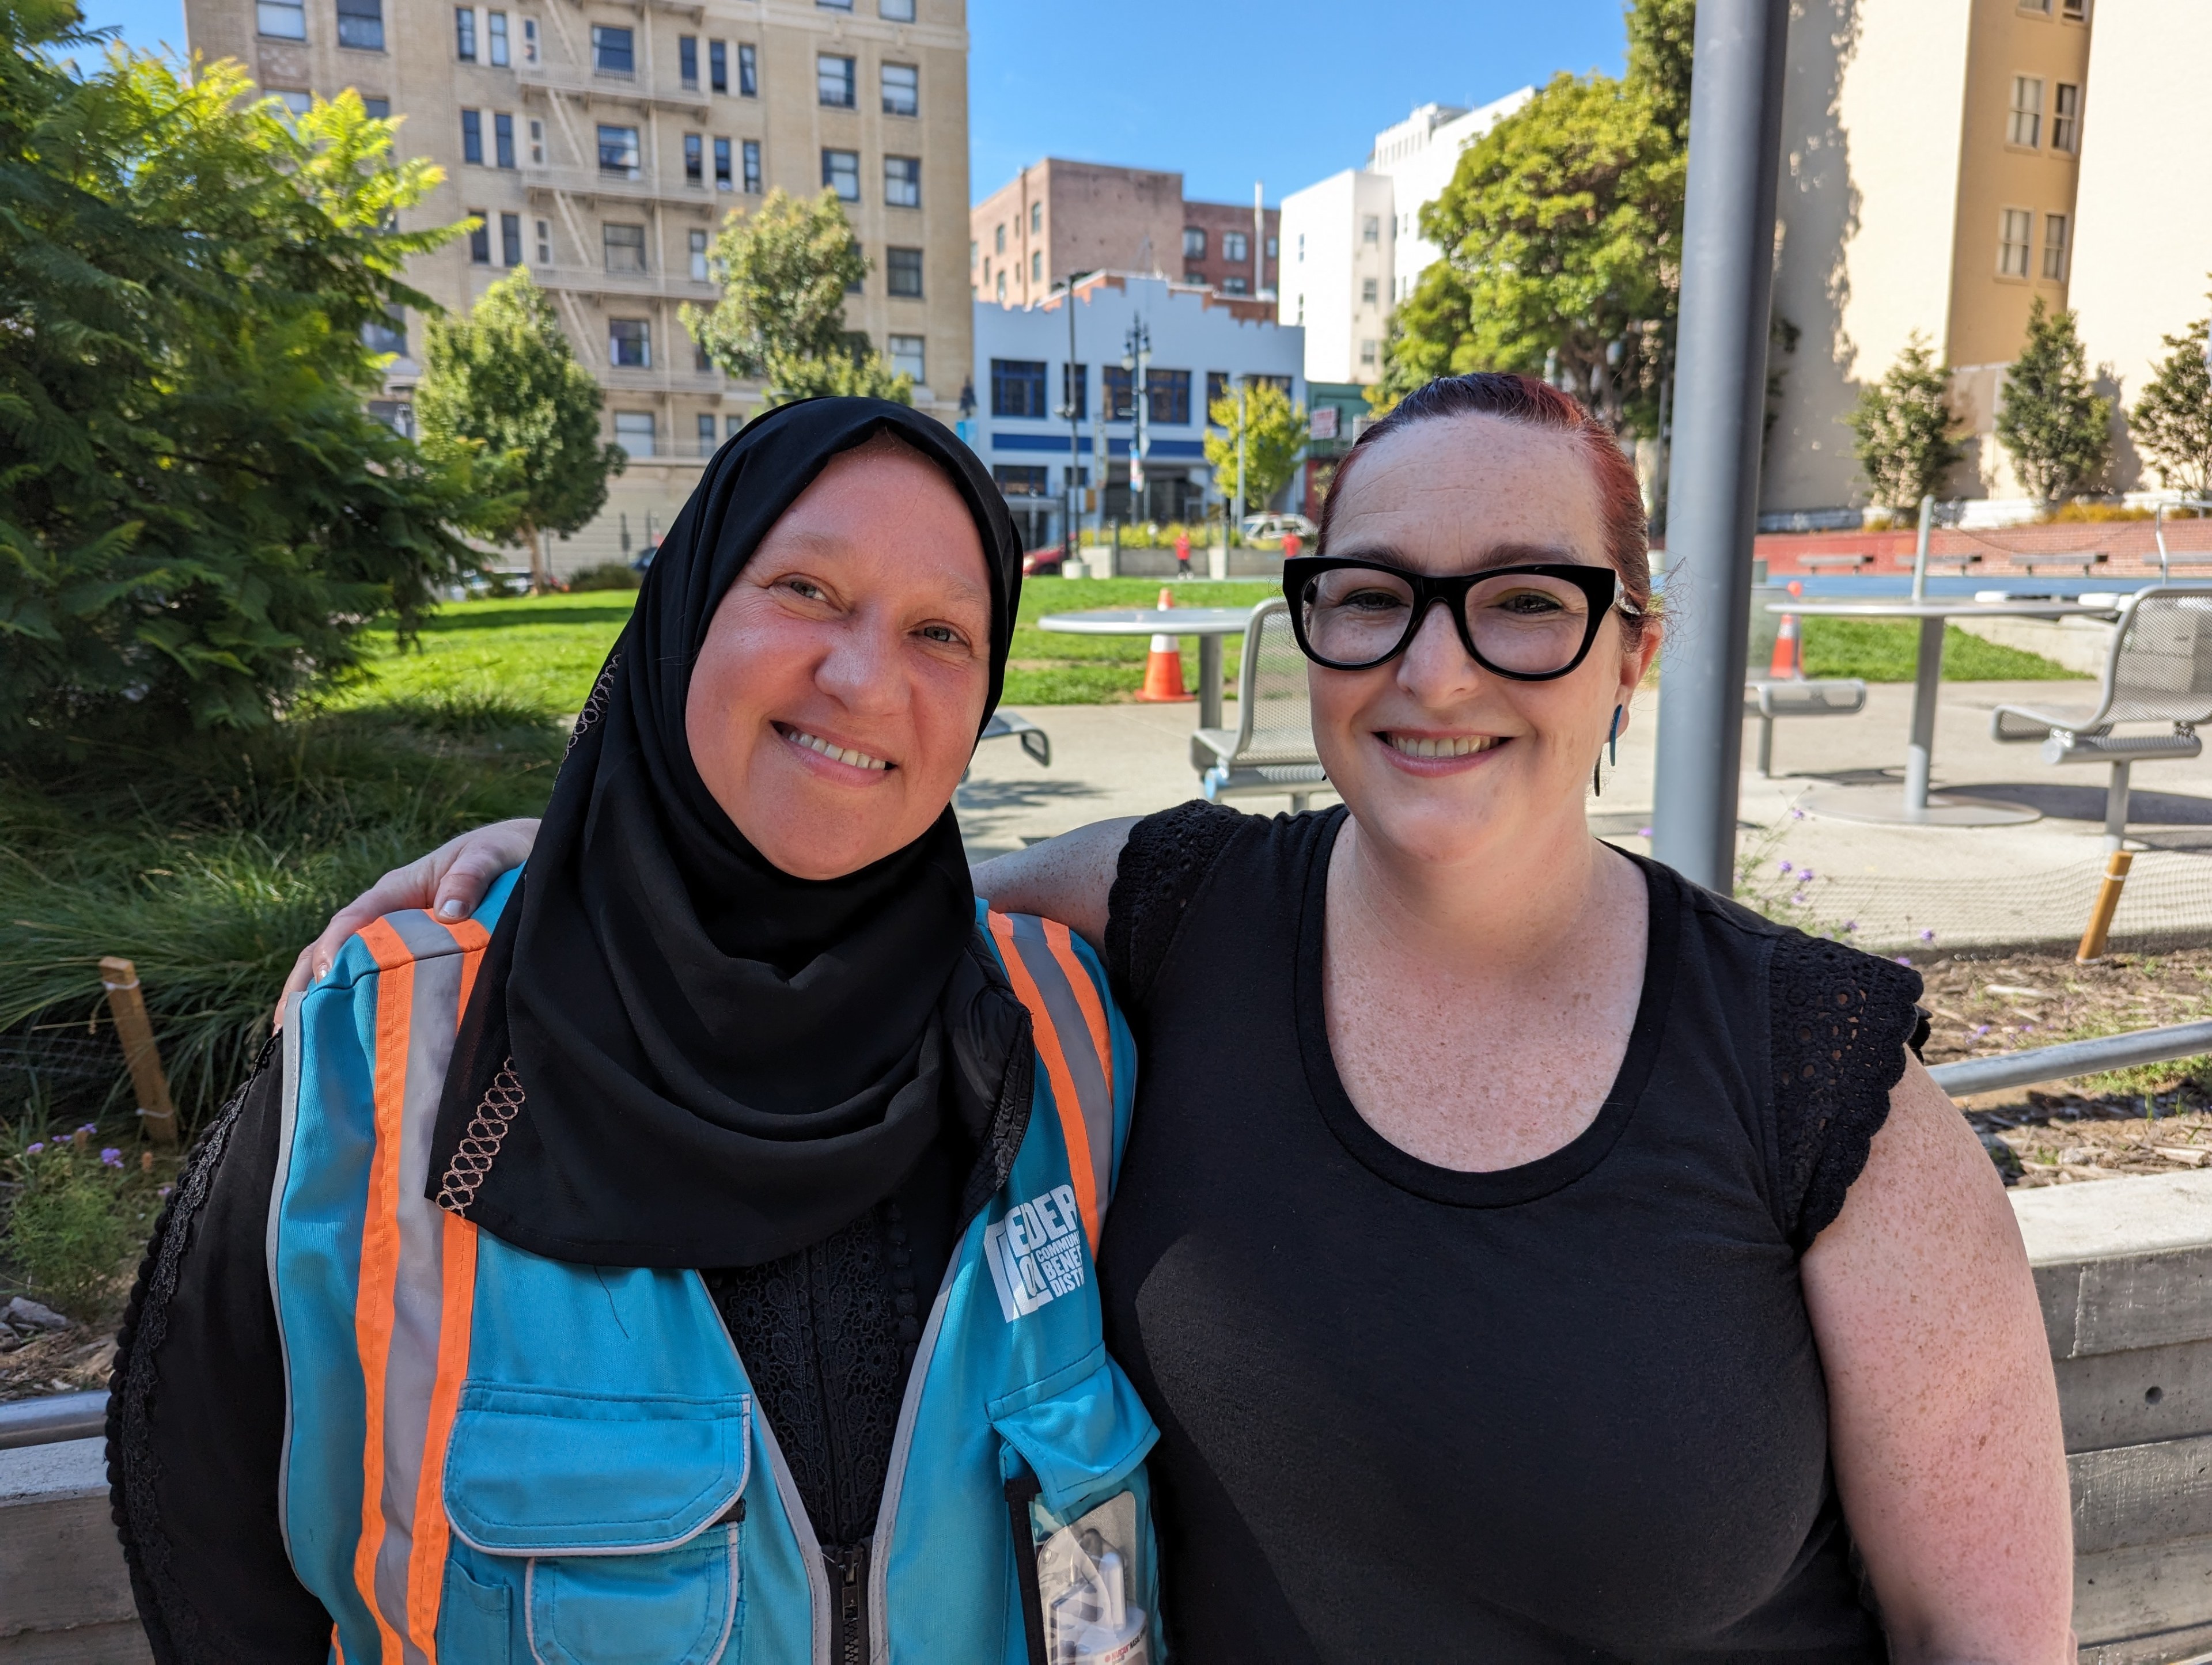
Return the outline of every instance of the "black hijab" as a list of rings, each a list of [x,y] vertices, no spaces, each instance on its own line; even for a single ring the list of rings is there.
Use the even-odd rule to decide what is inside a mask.
[[[939,469],[965,501],[981,538],[994,599],[987,718],[1000,695],[1020,585],[1020,545],[1000,494],[969,448],[938,423],[903,406],[866,398],[822,398],[781,407],[757,419],[716,455],[663,543],[569,745],[525,876],[494,933],[447,1074],[430,1164],[430,1196],[508,1242],[550,1258],[598,1264],[690,1267],[762,1264],[825,1237],[891,1194],[939,1133],[952,1086],[944,997],[974,933],[974,898],[963,843],[951,807],[916,842],[850,876],[814,882],[784,874],[752,847],[704,787],[689,751],[684,717],[690,672],[718,605],[774,524],[834,458],[880,434],[890,434]]]

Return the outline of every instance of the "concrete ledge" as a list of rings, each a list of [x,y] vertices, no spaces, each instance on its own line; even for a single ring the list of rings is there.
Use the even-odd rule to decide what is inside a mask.
[[[111,1516],[103,1439],[94,1437],[0,1452],[0,1665],[150,1665],[151,1656],[136,1616],[127,1573]]]

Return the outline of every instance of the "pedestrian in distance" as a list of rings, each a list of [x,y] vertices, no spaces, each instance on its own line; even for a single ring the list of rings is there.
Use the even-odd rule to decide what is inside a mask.
[[[1175,544],[1178,577],[1187,577],[1191,574],[1190,558],[1191,541],[1187,529],[1178,532]]]
[[[1313,554],[1285,562],[1285,588],[1309,667],[1315,743],[1341,807],[1269,820],[1201,803],[1085,828],[978,868],[981,894],[1064,922],[1098,946],[1144,1060],[1136,1114],[1100,1261],[1110,1345],[1163,1430],[1152,1459],[1171,1642],[1186,1662],[2070,1662],[2071,1527],[2055,1384],[2027,1256],[1999,1179],[1972,1132],[1917,1061],[1917,973],[1771,921],[1591,836],[1584,805],[1661,647],[1637,476],[1611,435],[1569,397],[1533,378],[1481,373],[1431,382],[1362,434],[1335,477]],[[473,894],[528,850],[529,823],[488,828],[382,881],[308,952],[319,960],[368,912]]]
[[[1145,1460],[1158,1431],[1106,1351],[1093,1259],[1129,1118],[1134,1060],[1094,952],[1058,925],[980,908],[950,799],[1003,686],[1022,553],[1000,494],[964,445],[904,405],[837,398],[777,409],[721,449],[669,534],[574,730],[527,873],[509,872],[472,907],[380,913],[287,1004],[260,1067],[203,1139],[157,1228],[121,1335],[109,1426],[116,1516],[155,1660],[220,1665],[523,1662],[1142,1661],[1157,1631],[1157,1571]]]

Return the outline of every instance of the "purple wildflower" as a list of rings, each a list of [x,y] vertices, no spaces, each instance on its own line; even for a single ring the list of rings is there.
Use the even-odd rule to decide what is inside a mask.
[[[1923,928],[1918,934],[1919,939],[1924,943],[1932,943],[1936,934],[1932,928]]]
[[[1851,933],[1856,932],[1856,921],[1846,921],[1839,927],[1844,933]]]
[[[1805,818],[1806,812],[1800,808],[1793,807],[1790,812],[1793,819],[1799,820]]]
[[[1985,1024],[1972,1026],[1972,1033],[1978,1037],[1988,1034],[1991,1025]]]
[[[1652,836],[1652,828],[1647,826],[1638,829],[1636,836],[1648,838]]]
[[[43,1152],[46,1148],[46,1143],[42,1141],[36,1141],[26,1146],[26,1155],[35,1155]]]
[[[80,1134],[88,1134],[97,1132],[97,1123],[88,1122],[80,1127],[76,1132]]]
[[[121,1151],[116,1147],[106,1147],[100,1150],[100,1158],[102,1165],[120,1170],[123,1165]]]
[[[1790,860],[1784,860],[1778,863],[1778,869],[1779,872],[1785,875],[1790,874],[1795,871],[1794,865]]]
[[[165,1199],[172,1193],[173,1188],[170,1184],[164,1184],[157,1188],[157,1197]]]
[[[1814,879],[1815,875],[1813,870],[1808,867],[1799,870],[1798,882],[1801,885],[1808,884]]]
[[[1909,966],[1912,963],[1909,955],[1900,955],[1893,957],[1895,963],[1904,965]]]

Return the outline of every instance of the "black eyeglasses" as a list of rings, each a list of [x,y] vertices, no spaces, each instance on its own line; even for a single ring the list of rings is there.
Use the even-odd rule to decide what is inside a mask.
[[[1612,567],[1558,562],[1516,565],[1455,575],[1431,575],[1364,560],[1318,556],[1293,557],[1284,562],[1284,588],[1297,641],[1308,659],[1329,669],[1364,670],[1383,664],[1406,651],[1435,602],[1446,604],[1467,653],[1483,668],[1502,677],[1528,682],[1567,676],[1586,658],[1607,613],[1616,606],[1633,617],[1639,611],[1621,594],[1619,575]]]

